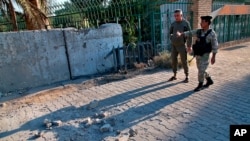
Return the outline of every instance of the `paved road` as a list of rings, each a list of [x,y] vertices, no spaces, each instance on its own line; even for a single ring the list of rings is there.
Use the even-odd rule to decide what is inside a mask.
[[[221,49],[217,56],[216,65],[210,66],[209,70],[215,83],[210,88],[194,93],[193,90],[197,85],[197,70],[195,65],[190,67],[190,83],[181,83],[184,78],[183,70],[180,70],[176,81],[170,82],[165,81],[172,76],[171,70],[163,70],[142,74],[131,78],[91,87],[86,87],[84,81],[73,84],[69,84],[35,92],[29,95],[17,99],[6,101],[6,105],[0,109],[0,140],[4,141],[31,140],[85,141],[93,141],[110,140],[115,136],[118,129],[122,134],[127,133],[130,128],[138,131],[138,134],[128,140],[145,141],[154,141],[158,140],[167,141],[229,141],[229,125],[234,124],[250,124],[250,64],[250,43],[245,43],[237,46]],[[114,122],[113,127],[114,131],[101,133],[99,129],[103,125],[97,124],[93,124],[86,128],[84,121],[87,118],[92,116],[103,111],[110,114],[105,118],[107,123]],[[55,126],[50,130],[46,130],[43,124],[44,119],[59,120],[63,122],[61,126]],[[89,110],[85,107],[93,100],[99,100],[99,104],[96,108]],[[44,131],[44,136],[38,138],[34,137],[35,131]]]

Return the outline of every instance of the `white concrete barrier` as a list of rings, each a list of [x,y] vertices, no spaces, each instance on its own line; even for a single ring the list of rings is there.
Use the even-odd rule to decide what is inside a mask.
[[[72,77],[84,76],[86,75],[106,72],[107,71],[114,67],[114,60],[113,55],[109,55],[108,57],[104,57],[106,56],[111,52],[113,48],[122,47],[123,40],[122,35],[122,30],[120,25],[116,24],[106,24],[101,26],[99,26],[101,27],[95,30],[79,30],[81,31],[73,30],[65,30],[65,36],[67,41],[67,45],[66,45],[68,50],[70,63],[71,65],[71,71]]]
[[[67,29],[63,30],[59,29],[55,29],[46,31],[32,31],[0,33],[0,92],[6,92],[23,89],[46,85],[70,79],[71,77],[75,77],[94,74],[104,72],[114,67],[114,60],[112,55],[106,58],[107,54],[111,52],[113,48],[121,47],[123,43],[121,26],[117,24],[106,24],[97,29],[80,30],[72,29]]]

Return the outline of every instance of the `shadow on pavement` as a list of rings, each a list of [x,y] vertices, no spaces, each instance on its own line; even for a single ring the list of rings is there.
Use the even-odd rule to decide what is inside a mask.
[[[246,124],[250,125],[250,84],[249,86],[250,80],[250,75],[242,78],[238,81],[232,81],[227,83],[217,90],[213,90],[213,85],[209,89],[204,90],[204,92],[200,95],[210,101],[204,101],[201,103],[199,103],[200,108],[196,113],[197,116],[189,119],[189,126],[183,126],[182,130],[181,130],[176,134],[182,135],[189,140],[196,140],[211,141],[209,140],[220,141],[229,140],[229,126],[235,124]],[[218,86],[220,84],[213,84]]]
[[[99,129],[99,125],[92,125],[96,127],[94,128],[90,127],[86,129],[82,123],[84,118],[93,116],[98,111],[110,109],[117,106],[124,104],[128,101],[136,98],[151,92],[155,92],[160,90],[168,88],[183,82],[169,83],[164,81],[162,82],[146,86],[130,91],[124,93],[118,94],[112,97],[104,99],[99,101],[98,107],[92,110],[86,110],[86,105],[80,106],[82,107],[77,108],[73,106],[63,108],[56,111],[40,117],[34,119],[27,122],[22,125],[17,129],[12,130],[0,133],[1,138],[7,137],[18,132],[25,131],[25,130],[34,131],[44,130],[45,128],[43,123],[44,119],[60,120],[64,123],[71,123],[66,125],[55,128],[51,130],[47,130],[46,133],[51,131],[57,134],[57,139],[61,140],[65,140],[65,137],[71,137],[75,140],[81,140],[86,139],[86,136],[91,135],[90,137],[94,140],[100,140],[104,138],[113,134],[113,133],[100,133]],[[140,122],[148,119],[156,115],[158,110],[175,102],[183,99],[189,96],[194,92],[189,91],[183,93],[164,98],[157,100],[151,102],[140,106],[131,107],[127,109],[116,115],[112,116],[108,118],[120,119],[124,119],[124,124],[120,123],[121,125],[117,126],[117,130],[122,130],[133,126]],[[79,133],[79,131],[85,132],[83,130],[89,130],[87,134],[81,135],[84,133]],[[80,136],[75,137],[71,134],[77,134]],[[90,134],[94,132],[94,136]],[[33,137],[29,138],[33,140]],[[77,126],[70,125],[72,124]],[[126,119],[123,118],[126,117]]]
[[[242,48],[248,47],[250,46],[241,45],[237,46],[229,47],[222,50],[230,51]]]

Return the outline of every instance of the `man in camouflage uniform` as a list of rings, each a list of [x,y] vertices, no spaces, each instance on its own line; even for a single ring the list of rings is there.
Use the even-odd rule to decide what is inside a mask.
[[[177,35],[180,36],[190,36],[194,35],[197,37],[197,41],[200,42],[201,38],[205,37],[204,43],[205,42],[206,42],[205,48],[202,48],[202,50],[206,50],[201,54],[195,55],[196,59],[197,66],[198,70],[198,86],[194,89],[195,93],[197,91],[199,91],[204,88],[207,88],[214,83],[210,76],[206,71],[206,70],[208,67],[209,63],[210,53],[212,52],[211,62],[212,66],[215,62],[216,58],[216,54],[218,50],[218,45],[217,36],[214,30],[210,29],[210,26],[212,17],[210,16],[202,16],[201,18],[201,22],[200,24],[202,29],[193,30],[188,32],[180,33],[182,32],[177,32]],[[203,85],[204,79],[206,78],[207,81],[205,85]],[[210,49],[206,49],[210,47],[212,49],[208,50]]]
[[[189,80],[188,79],[189,71],[187,57],[187,50],[189,50],[191,49],[192,41],[192,37],[178,36],[176,35],[177,31],[182,32],[189,31],[191,30],[189,22],[184,19],[183,16],[182,10],[178,9],[174,11],[174,13],[175,21],[171,24],[170,31],[170,37],[172,50],[171,51],[172,67],[174,75],[168,80],[171,81],[176,80],[177,69],[178,59],[177,60],[178,54],[180,54],[181,62],[184,69],[184,74],[185,72],[186,77],[184,81],[186,84]],[[187,43],[187,49],[186,46],[186,41]]]

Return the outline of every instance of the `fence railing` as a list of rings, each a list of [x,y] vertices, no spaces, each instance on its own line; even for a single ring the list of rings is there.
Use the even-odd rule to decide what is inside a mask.
[[[223,15],[217,16],[214,20],[212,24],[213,29],[216,31],[219,43],[223,43],[236,40],[248,38],[250,37],[250,14],[248,15],[244,14],[246,15]],[[222,7],[227,4],[230,5],[234,5],[234,4],[238,5],[242,5],[245,4],[245,0],[214,0],[213,3],[212,7],[212,11],[214,11]]]
[[[250,14],[248,15],[228,15],[220,16],[216,17],[214,21],[213,22],[213,27],[217,34],[219,43],[222,43],[236,40],[248,38],[250,37]]]
[[[245,2],[245,0],[213,0],[212,7],[212,11],[214,11],[222,7],[227,4],[233,5],[236,4],[237,5],[246,3]]]
[[[88,28],[97,27],[101,24],[110,22],[121,23],[123,30],[124,44],[126,45],[132,42],[136,43],[143,42],[150,42],[154,49],[154,55],[155,53],[169,49],[169,43],[167,31],[173,19],[172,13],[175,8],[180,8],[184,10],[184,16],[189,18],[190,23],[192,23],[193,14],[190,8],[192,4],[192,0],[180,0],[173,2],[166,0],[109,0],[105,1],[101,0],[69,0],[72,2],[58,3],[52,3],[46,10],[49,16],[50,25],[54,28],[59,28],[74,27],[79,29],[82,28]],[[249,15],[242,15],[236,16],[218,16],[213,22],[213,27],[218,35],[218,39],[220,43],[249,37],[249,24],[250,26]],[[213,0],[212,10],[216,10],[226,4],[243,4],[245,0]],[[0,19],[0,31],[13,31],[11,23]],[[18,24],[19,30],[26,30],[25,22],[19,19]],[[165,7],[161,6],[165,4]]]
[[[168,14],[168,15],[172,16],[173,8],[180,8],[187,7],[192,4],[192,0],[179,0],[174,2],[171,0],[105,0],[107,1],[99,0],[71,0],[64,3],[52,3],[46,10],[49,16],[50,25],[54,28],[64,28],[68,27],[83,28],[90,28],[97,27],[101,24],[106,23],[113,22],[121,24],[123,29],[124,35],[124,43],[127,44],[133,42],[138,43],[136,42],[148,41],[152,43],[154,47],[157,45],[161,44],[164,37],[162,31],[164,30],[164,26],[170,26],[168,25],[163,25],[171,23],[162,20],[164,16]],[[10,22],[6,22],[0,21],[0,31],[12,31],[12,27]],[[19,30],[25,30],[25,22],[19,19],[18,24]],[[160,6],[166,3],[169,11],[161,11]]]

